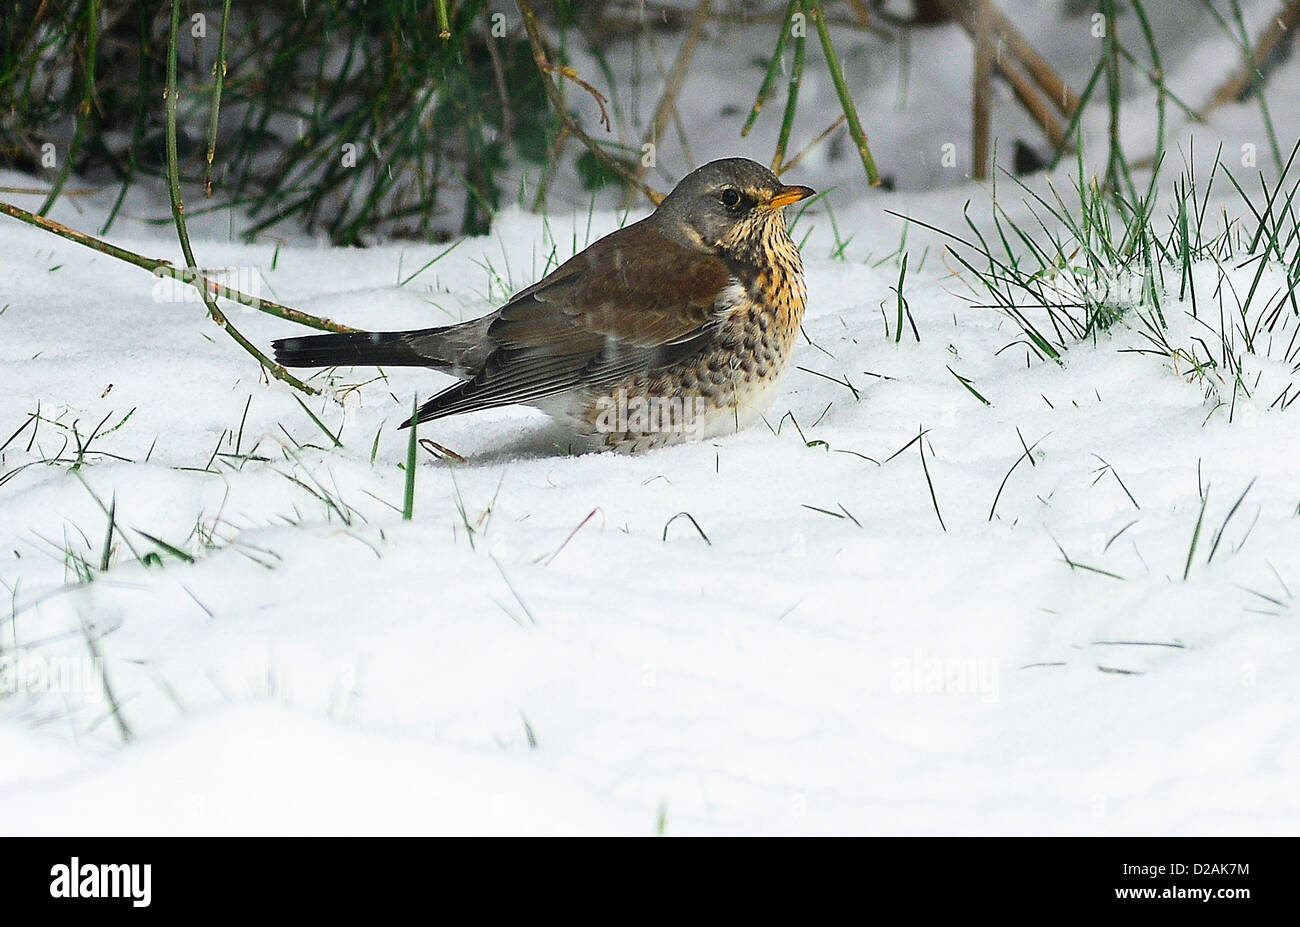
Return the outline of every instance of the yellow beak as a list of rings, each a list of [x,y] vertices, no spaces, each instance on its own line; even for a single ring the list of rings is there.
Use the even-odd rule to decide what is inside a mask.
[[[771,198],[761,204],[770,209],[779,209],[814,195],[816,191],[806,186],[785,186],[778,189]]]

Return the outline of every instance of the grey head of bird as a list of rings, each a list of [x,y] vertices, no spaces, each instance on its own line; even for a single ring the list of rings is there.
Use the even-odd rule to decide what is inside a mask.
[[[756,162],[743,158],[730,158],[710,162],[689,173],[658,206],[650,220],[664,236],[690,249],[740,260],[757,258],[760,245],[773,233],[785,236],[784,207],[815,194],[810,187],[783,184],[771,170]]]

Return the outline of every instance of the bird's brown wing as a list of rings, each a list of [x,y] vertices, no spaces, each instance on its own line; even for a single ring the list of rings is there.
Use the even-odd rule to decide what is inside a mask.
[[[608,382],[631,373],[666,366],[693,351],[717,316],[717,299],[733,278],[721,259],[688,249],[662,236],[648,219],[601,239],[516,296],[499,310],[487,333],[495,348],[476,375],[434,396],[420,409],[420,421],[496,406],[531,402],[585,385]]]

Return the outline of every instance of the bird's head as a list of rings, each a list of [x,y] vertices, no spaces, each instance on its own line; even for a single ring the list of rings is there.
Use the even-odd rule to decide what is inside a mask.
[[[688,174],[659,205],[651,220],[665,236],[690,248],[740,260],[749,260],[767,236],[774,234],[786,235],[783,208],[815,193],[807,186],[784,185],[771,170],[744,157],[711,161]]]

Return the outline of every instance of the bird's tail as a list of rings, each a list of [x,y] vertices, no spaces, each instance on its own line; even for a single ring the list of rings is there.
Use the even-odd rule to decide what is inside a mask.
[[[277,340],[272,343],[276,361],[284,366],[297,367],[368,366],[424,366],[456,373],[477,368],[491,350],[485,334],[491,317],[451,326],[400,332],[355,332],[315,335]]]
[[[417,351],[407,339],[413,332],[349,332],[280,339],[272,343],[276,361],[282,365],[292,367],[366,366],[431,366],[431,360]]]

